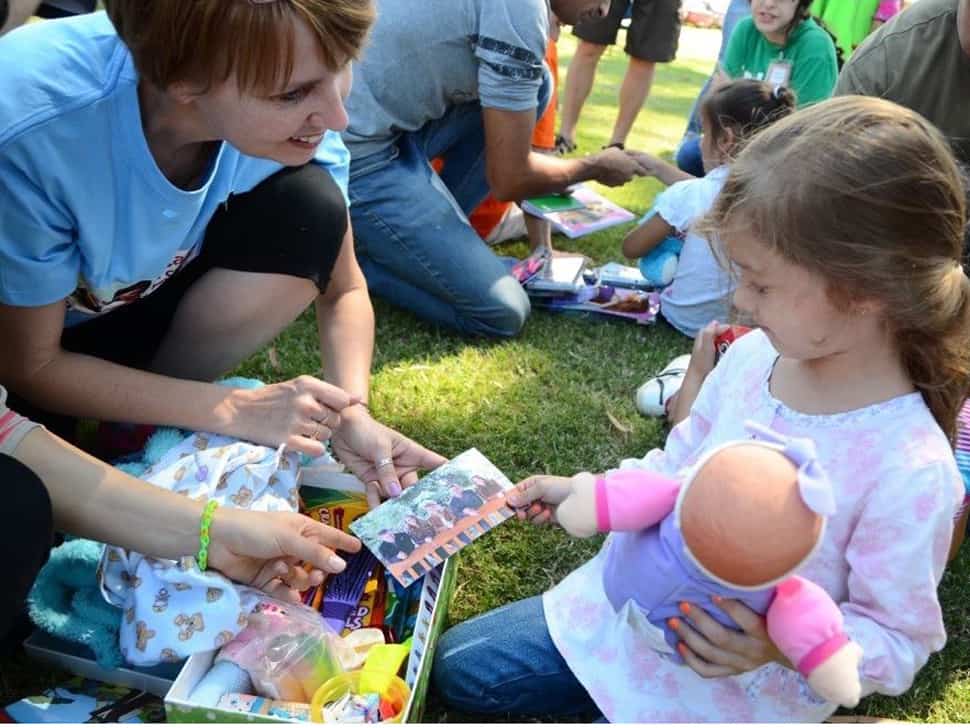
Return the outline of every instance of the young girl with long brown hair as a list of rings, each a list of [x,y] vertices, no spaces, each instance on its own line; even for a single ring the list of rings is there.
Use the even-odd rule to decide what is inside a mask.
[[[964,490],[951,448],[958,408],[966,397],[970,375],[970,284],[961,263],[966,204],[960,172],[942,135],[917,114],[877,98],[844,97],[802,110],[759,133],[739,156],[707,221],[721,239],[727,261],[739,277],[734,304],[761,328],[736,341],[706,380],[688,418],[672,430],[665,447],[620,465],[676,476],[722,443],[746,438],[747,419],[790,437],[810,437],[835,486],[836,514],[829,519],[820,547],[797,573],[821,585],[841,608],[848,636],[864,650],[859,672],[864,693],[900,694],[909,688],[918,670],[947,640],[937,595],[951,537],[953,516]],[[727,598],[709,611],[685,602],[672,624],[685,665],[660,652],[640,596],[652,579],[648,532],[613,533],[599,554],[542,596],[518,602],[459,625],[441,638],[435,669],[439,689],[450,704],[477,712],[597,709],[613,722],[820,721],[836,709],[813,693],[802,676],[782,661],[758,614]],[[556,506],[572,494],[572,479],[536,475],[522,482],[508,501],[540,522],[554,518]],[[624,562],[604,566],[619,553]]]

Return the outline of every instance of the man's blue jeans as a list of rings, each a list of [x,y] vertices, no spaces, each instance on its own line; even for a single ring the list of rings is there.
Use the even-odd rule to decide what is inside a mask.
[[[489,193],[485,170],[485,139],[481,104],[476,101],[453,106],[443,118],[430,122],[416,132],[402,134],[396,143],[377,153],[351,161],[349,192],[357,255],[371,292],[436,323],[473,335],[509,337],[519,333],[530,312],[529,300],[521,286],[468,223],[467,216]],[[541,114],[551,97],[551,78],[547,69],[539,93],[537,114]],[[446,160],[440,176],[432,170],[429,160],[440,156]]]
[[[433,666],[432,680],[437,692],[449,706],[470,713],[509,714],[550,717],[583,716],[592,718],[600,716],[596,705],[575,677],[551,640],[545,619],[541,595],[504,606],[457,625],[446,632],[439,641]]]

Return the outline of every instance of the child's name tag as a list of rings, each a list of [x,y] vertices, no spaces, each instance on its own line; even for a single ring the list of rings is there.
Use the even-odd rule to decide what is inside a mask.
[[[779,60],[771,63],[766,72],[764,80],[774,88],[783,87],[787,87],[791,78],[792,70],[792,63],[789,61]]]

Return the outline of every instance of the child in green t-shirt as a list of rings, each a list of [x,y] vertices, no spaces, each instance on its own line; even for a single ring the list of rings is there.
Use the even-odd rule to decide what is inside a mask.
[[[805,105],[826,99],[832,95],[838,75],[836,50],[833,40],[814,20],[806,16],[810,0],[752,0],[752,17],[740,22],[732,36],[720,70],[726,78],[753,78],[766,81],[776,86],[786,86],[795,91],[800,105]],[[773,12],[760,11],[757,6],[772,6]]]
[[[850,56],[863,40],[874,30],[901,10],[901,0],[814,0],[809,10],[813,17],[821,20],[824,24],[836,37],[836,41],[846,59]]]
[[[739,22],[730,39],[723,62],[715,75],[714,85],[738,78],[750,78],[766,81],[775,87],[784,86],[794,91],[800,107],[823,100],[832,95],[838,76],[837,52],[831,36],[808,16],[812,0],[751,0],[751,16]],[[699,139],[685,141],[677,155],[677,164],[683,170],[696,176],[703,176]]]

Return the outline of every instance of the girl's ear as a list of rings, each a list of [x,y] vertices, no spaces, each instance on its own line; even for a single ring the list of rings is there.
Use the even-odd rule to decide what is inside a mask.
[[[735,148],[738,137],[734,130],[729,126],[723,126],[716,142],[718,151],[723,160],[729,160],[733,158],[735,152]]]

